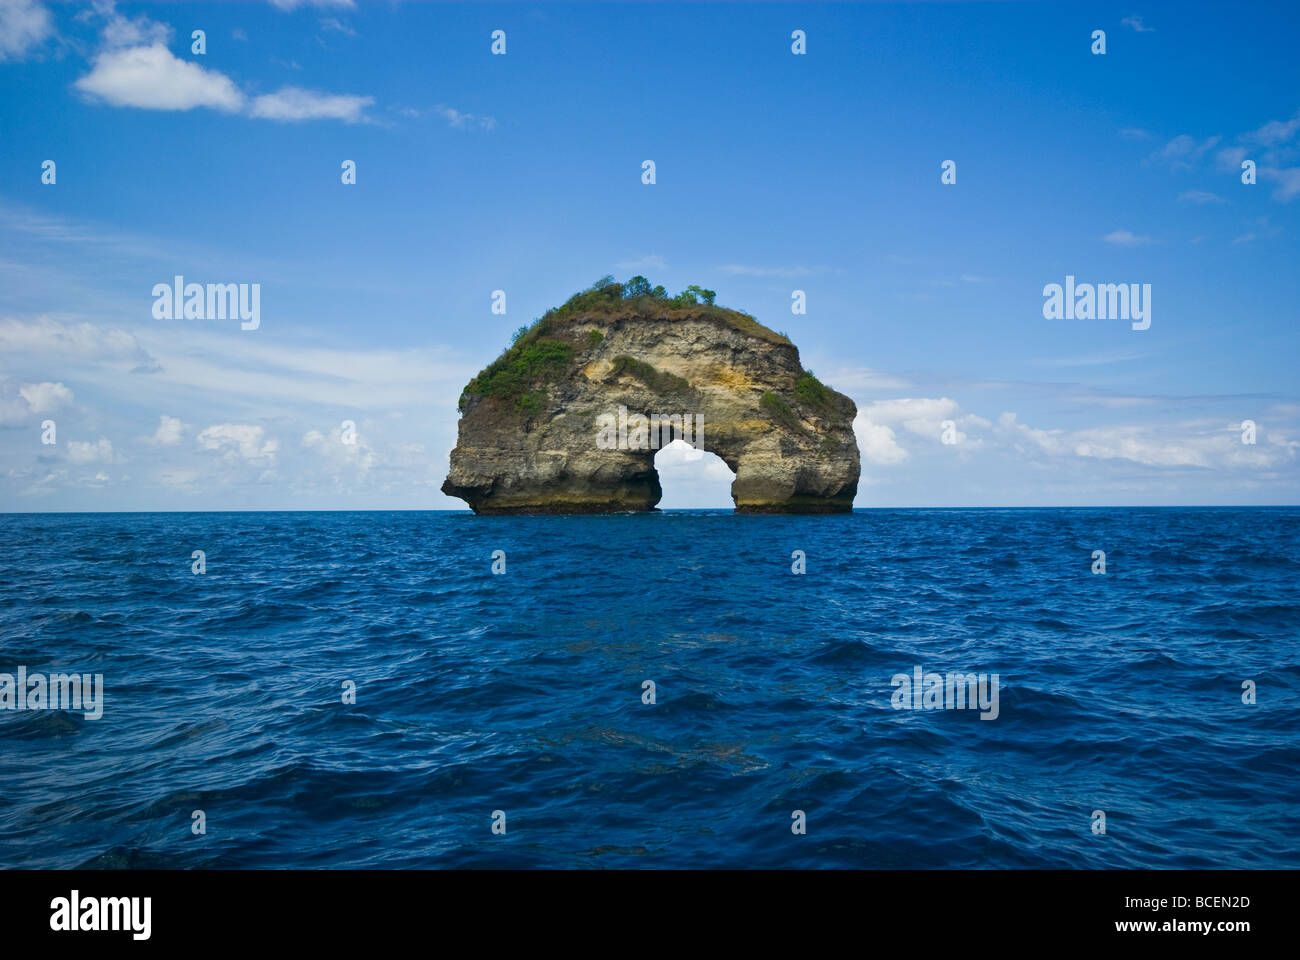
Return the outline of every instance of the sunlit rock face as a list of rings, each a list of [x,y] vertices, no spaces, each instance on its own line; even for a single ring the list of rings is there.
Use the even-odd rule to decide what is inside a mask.
[[[861,468],[852,424],[857,410],[851,399],[828,388],[801,367],[797,348],[786,338],[738,311],[662,297],[601,297],[603,288],[593,288],[543,317],[466,387],[460,402],[462,415],[443,493],[465,500],[476,513],[599,513],[653,510],[662,495],[653,455],[676,436],[718,455],[736,475],[731,491],[738,513],[837,513],[851,510]]]

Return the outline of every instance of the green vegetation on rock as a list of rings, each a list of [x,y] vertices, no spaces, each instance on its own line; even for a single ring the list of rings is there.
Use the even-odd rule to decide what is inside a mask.
[[[689,383],[683,378],[659,370],[652,365],[628,356],[624,355],[614,358],[614,366],[606,379],[615,379],[625,373],[632,376],[651,389],[660,394],[682,393],[690,389]]]
[[[644,277],[636,276],[621,284],[608,275],[513,333],[511,346],[464,387],[458,405],[463,412],[470,397],[492,398],[514,405],[519,411],[534,412],[541,408],[542,386],[559,380],[570,370],[576,350],[599,347],[606,335],[600,330],[588,328],[584,337],[561,322],[574,317],[589,317],[594,320],[614,323],[637,316],[667,319],[708,318],[722,321],[737,331],[777,345],[792,346],[787,337],[769,329],[747,313],[715,305],[716,292],[693,284],[675,296],[669,296],[663,286],[653,285]],[[659,393],[672,393],[690,389],[686,381],[629,357],[619,357],[617,373],[628,372]],[[812,377],[812,381],[823,394],[827,390]]]
[[[751,314],[715,305],[716,292],[693,284],[675,296],[669,296],[663,286],[652,286],[645,277],[636,276],[622,284],[607,275],[585,290],[573,295],[564,304],[547,311],[538,323],[543,326],[553,321],[584,314],[614,319],[639,315],[664,317],[668,319],[688,317],[707,317],[722,320],[738,331],[776,344],[790,344],[788,338],[762,325]]]
[[[805,370],[797,380],[795,390],[798,397],[810,406],[822,412],[829,411],[833,407],[832,392],[818,380],[811,370]]]
[[[504,401],[513,401],[519,409],[541,408],[539,398],[528,396],[537,386],[557,378],[567,367],[574,353],[572,344],[556,339],[530,335],[537,329],[535,325],[528,333],[518,338],[506,352],[471,380],[462,393],[459,406],[463,409],[468,395],[498,398]]]
[[[760,402],[760,407],[778,422],[795,432],[803,434],[805,430],[798,417],[787,402],[777,394],[767,390],[762,396]]]

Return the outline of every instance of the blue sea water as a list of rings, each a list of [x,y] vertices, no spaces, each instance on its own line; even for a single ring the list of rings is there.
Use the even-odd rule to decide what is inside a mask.
[[[1300,508],[1127,509],[873,510],[832,517],[765,517],[706,511],[582,517],[482,517],[450,512],[9,515],[0,517],[0,671],[103,673],[106,705],[98,721],[67,712],[0,710],[0,865],[7,867],[1299,867]],[[895,711],[891,677],[923,670],[998,673],[1001,705],[995,721],[966,710]],[[191,573],[191,551],[206,551],[206,574]],[[1091,573],[1093,550],[1106,551],[1107,574]],[[793,810],[806,812],[807,835],[791,832]],[[1242,703],[1242,681],[1256,682],[1258,703]],[[791,573],[793,550],[806,552],[807,573]],[[506,573],[492,574],[492,551],[506,551]],[[1092,811],[1106,811],[1106,834],[1094,836]],[[207,834],[191,832],[193,811],[205,811]],[[642,703],[644,680],[655,681],[657,703]],[[356,683],[356,704],[342,703],[344,681]],[[505,812],[506,833],[491,832],[496,810]]]

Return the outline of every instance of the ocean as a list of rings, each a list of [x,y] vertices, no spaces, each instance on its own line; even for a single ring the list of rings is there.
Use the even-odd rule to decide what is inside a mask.
[[[1300,508],[869,509],[825,517],[737,516],[722,510],[601,516],[476,517],[466,512],[12,514],[0,518],[0,675],[102,674],[102,717],[66,709],[0,709],[0,866],[34,868],[437,868],[460,867],[638,868],[1239,868],[1300,866],[1300,656]],[[979,674],[997,687],[997,710],[895,708],[915,672]]]

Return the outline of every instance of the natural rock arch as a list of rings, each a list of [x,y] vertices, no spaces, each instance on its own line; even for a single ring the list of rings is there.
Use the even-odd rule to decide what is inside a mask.
[[[656,451],[653,461],[663,490],[663,496],[658,505],[658,509],[672,508],[683,509],[735,509],[731,491],[736,476],[720,458],[709,452],[692,450],[683,442]]]
[[[736,475],[731,492],[738,513],[837,513],[851,510],[859,476],[859,456],[852,425],[857,410],[852,400],[826,387],[801,366],[797,349],[788,339],[738,311],[654,295],[627,296],[627,286],[604,281],[545,315],[464,389],[460,403],[462,416],[443,493],[463,499],[478,513],[592,513],[652,510],[662,495],[653,455],[676,434],[693,443],[698,423],[703,425],[703,448],[719,456]]]

